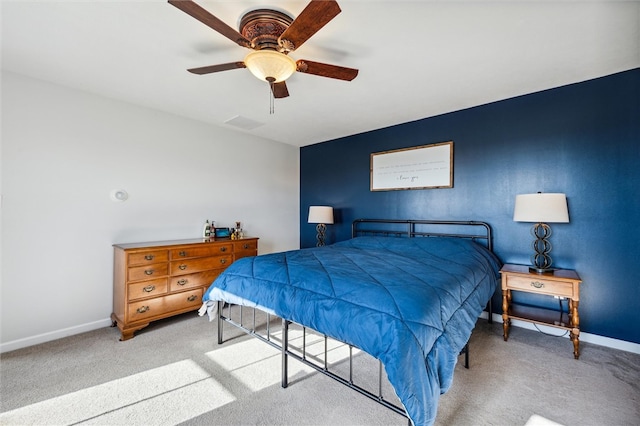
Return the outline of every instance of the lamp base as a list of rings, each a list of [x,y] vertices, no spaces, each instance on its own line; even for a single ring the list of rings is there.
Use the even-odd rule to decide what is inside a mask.
[[[557,268],[541,268],[534,266],[529,266],[529,271],[533,273],[542,274],[553,274],[556,269],[557,271]]]
[[[317,241],[316,245],[317,247],[321,247],[325,246],[325,239],[326,225],[324,224],[320,223],[316,225],[317,234],[317,238],[316,236]]]
[[[531,262],[530,271],[540,274],[554,271],[551,267],[552,263],[552,259],[548,254],[552,250],[552,246],[548,238],[552,235],[551,229],[546,223],[535,223],[531,229],[531,234],[536,238],[531,245],[535,252],[531,257]]]

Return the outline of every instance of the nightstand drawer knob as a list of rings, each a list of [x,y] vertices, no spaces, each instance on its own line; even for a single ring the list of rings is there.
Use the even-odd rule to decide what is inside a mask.
[[[139,313],[143,313],[147,312],[150,308],[149,306],[142,306],[137,309],[138,314]]]
[[[155,256],[153,255],[145,255],[145,260],[151,261],[152,260],[153,260]]]
[[[192,295],[187,298],[187,300],[190,302],[192,302],[199,298],[198,297],[197,295]]]
[[[187,255],[186,251],[180,251],[179,254],[179,256],[184,257],[188,256]]]
[[[220,263],[223,264],[225,264],[227,260],[224,258],[222,259],[220,259]]]
[[[179,264],[179,269],[181,270],[185,270],[187,267],[187,265],[185,264],[181,264],[180,266]]]
[[[186,285],[188,281],[187,279],[181,279],[177,281],[177,284],[181,286]]]
[[[537,281],[532,281],[531,284],[531,286],[536,288],[539,289],[544,287],[544,283]]]
[[[144,273],[147,275],[151,275],[155,272],[154,271],[153,269],[149,270],[145,270]]]
[[[155,290],[155,286],[154,285],[150,285],[143,288],[144,293],[145,292],[151,292]]]
[[[222,246],[220,249],[221,252],[226,252],[227,248],[226,246]]]

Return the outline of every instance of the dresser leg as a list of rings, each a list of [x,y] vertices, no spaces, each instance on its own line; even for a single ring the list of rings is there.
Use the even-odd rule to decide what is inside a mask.
[[[130,339],[134,337],[134,334],[135,330],[128,330],[126,331],[122,331],[121,334],[121,338],[118,340],[122,341],[125,341]]]
[[[150,323],[143,324],[139,324],[134,327],[125,328],[125,327],[122,323],[118,321],[116,317],[112,315],[113,326],[119,328],[121,332],[121,336],[120,341],[125,341],[130,339],[134,337],[134,333],[139,330],[148,326]]]

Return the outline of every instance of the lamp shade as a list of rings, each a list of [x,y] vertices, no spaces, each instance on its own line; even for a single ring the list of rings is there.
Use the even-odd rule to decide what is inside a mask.
[[[550,223],[569,223],[567,203],[565,194],[559,193],[537,193],[535,194],[522,194],[516,196],[513,220],[519,222]]]
[[[334,224],[333,215],[333,208],[329,206],[310,206],[309,209],[308,223]]]
[[[296,70],[297,66],[295,61],[287,55],[271,50],[260,50],[249,53],[244,59],[244,63],[254,76],[263,81],[269,81],[268,79],[272,78],[274,83],[282,82],[291,76]]]

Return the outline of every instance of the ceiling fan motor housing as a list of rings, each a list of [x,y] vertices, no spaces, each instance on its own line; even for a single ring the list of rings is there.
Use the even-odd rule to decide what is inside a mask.
[[[279,45],[278,39],[286,29],[290,26],[293,21],[292,17],[283,12],[269,9],[257,9],[247,13],[241,18],[239,26],[240,33],[252,43],[252,47],[256,50],[274,50],[285,53],[293,49],[288,49]]]

